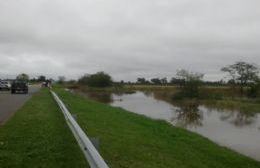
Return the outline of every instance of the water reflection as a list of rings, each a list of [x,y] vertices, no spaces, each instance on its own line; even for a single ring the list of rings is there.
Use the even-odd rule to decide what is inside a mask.
[[[220,115],[220,120],[230,123],[236,126],[237,127],[242,127],[253,124],[255,121],[256,123],[257,113],[249,112],[242,111],[238,109],[237,110],[233,109],[227,109],[212,105],[208,104],[207,104],[202,105],[206,107],[203,107],[209,112],[213,112],[213,113],[217,111]]]
[[[136,93],[132,91],[130,92],[116,92],[112,93],[112,92],[94,91],[89,91],[87,92],[82,93],[82,92],[79,93],[89,98],[98,102],[104,103],[106,104],[110,104],[114,102],[115,101],[122,101],[122,99],[119,97],[121,96],[128,94],[132,94]],[[118,99],[113,98],[113,94],[114,95],[118,96],[119,98],[116,98]]]
[[[220,113],[219,118],[223,121],[229,122],[230,123],[238,127],[242,127],[244,126],[253,124],[256,120],[257,113],[245,112],[239,110],[231,109],[226,109],[215,105],[215,106],[211,104],[202,104],[204,105],[199,104],[199,102],[192,100],[194,101],[179,102],[175,102],[170,99],[169,98],[169,93],[163,92],[152,92],[153,97],[158,100],[162,100],[170,103],[174,106],[180,108],[176,110],[176,113],[180,116],[173,119],[178,120],[179,123],[184,123],[179,125],[184,127],[191,126],[189,127],[198,126],[202,126],[203,114],[202,109],[201,111],[200,106],[206,113],[216,112]],[[196,117],[197,119],[199,121],[196,121]]]
[[[112,97],[112,94],[109,92],[89,92],[85,94],[87,95],[86,96],[96,101],[103,103],[109,104],[113,102],[114,101]]]
[[[186,128],[189,127],[195,127],[202,126],[203,115],[202,111],[200,111],[198,102],[188,102],[190,103],[185,103],[179,104],[178,108],[175,111],[176,115],[170,120],[177,126],[184,127]]]
[[[233,124],[238,127],[242,127],[244,126],[253,124],[256,120],[256,113],[239,112],[237,112],[231,111],[233,112],[223,113],[221,114],[220,118],[222,121],[226,121]]]
[[[190,127],[194,127],[203,126],[203,111],[206,111],[207,113],[216,112],[220,113],[219,118],[223,121],[233,124],[238,127],[242,127],[244,126],[253,124],[256,120],[256,113],[245,112],[241,112],[237,110],[229,110],[218,107],[208,104],[200,105],[198,101],[176,102],[169,99],[169,93],[165,92],[158,92],[144,91],[143,94],[147,97],[151,97],[157,100],[164,101],[170,103],[174,107],[173,110],[174,111],[172,117],[168,120],[178,126],[185,127],[185,128]],[[90,91],[90,92],[83,93],[88,97],[96,101],[108,104],[112,104],[116,101],[123,101],[123,97],[126,95],[131,95],[137,92],[115,92],[117,93],[106,92]],[[135,106],[138,104],[134,104]]]
[[[177,126],[184,127],[189,130],[202,135],[221,145],[226,146],[246,155],[250,156],[260,161],[260,114],[256,113],[243,112],[232,109],[230,110],[218,108],[212,105],[202,104],[196,101],[176,102],[172,101],[169,97],[170,92],[137,92],[133,94],[117,93],[88,93],[88,97],[89,97],[98,101],[121,107],[129,111],[144,115],[156,119],[163,119]]]
[[[153,92],[147,91],[143,91],[144,95],[148,97],[153,96]]]

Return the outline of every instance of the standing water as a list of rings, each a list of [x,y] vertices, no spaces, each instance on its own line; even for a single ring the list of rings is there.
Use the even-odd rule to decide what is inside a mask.
[[[169,103],[161,99],[157,99],[154,93],[137,92],[132,94],[121,94],[119,95],[115,94],[109,95],[106,101],[100,100],[113,106],[121,107],[129,111],[147,116],[154,119],[161,119],[169,122],[176,126],[182,127],[202,135],[219,144],[230,148],[240,153],[256,159],[256,160],[260,160],[260,114],[254,113],[243,113],[238,111],[220,110],[195,103],[181,104],[174,104],[174,102]],[[87,95],[93,98],[93,95]],[[102,93],[102,97],[104,100],[104,96]],[[98,100],[96,95],[95,99]]]
[[[188,104],[178,105],[174,105],[161,100],[158,100],[154,98],[153,94],[145,94],[142,92],[137,92],[134,94],[124,94],[120,96],[113,94],[113,101],[110,105],[121,107],[129,111],[144,115],[156,119],[162,119],[167,121],[171,123],[176,126],[184,127],[189,130],[200,134],[206,137],[219,144],[230,148],[245,155],[249,156],[258,160],[260,160],[260,115],[253,113],[251,114],[241,113],[237,111],[233,111],[212,109],[205,106],[194,103]]]

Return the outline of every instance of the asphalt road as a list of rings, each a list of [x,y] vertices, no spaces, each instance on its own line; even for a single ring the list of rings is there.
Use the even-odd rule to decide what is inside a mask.
[[[10,91],[0,91],[0,125],[3,125],[24,103],[30,99],[32,95],[40,89],[40,86],[32,85],[34,86],[29,86],[29,93],[27,94],[11,94]]]

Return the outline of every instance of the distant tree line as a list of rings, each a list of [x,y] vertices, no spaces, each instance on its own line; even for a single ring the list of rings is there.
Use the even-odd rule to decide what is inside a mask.
[[[260,88],[259,71],[258,67],[256,65],[244,62],[237,62],[235,63],[221,68],[221,71],[228,74],[227,82],[223,80],[217,81],[203,81],[204,74],[200,73],[190,72],[186,70],[182,69],[183,70],[178,70],[174,77],[169,80],[165,77],[152,78],[149,80],[143,77],[137,78],[136,82],[126,82],[122,81],[118,82],[114,82],[109,74],[103,72],[99,72],[94,74],[82,76],[78,81],[79,85],[80,84],[86,85],[90,87],[108,87],[114,85],[122,85],[126,84],[135,85],[162,85],[160,86],[172,85],[179,86],[180,92],[175,96],[193,98],[197,98],[201,96],[200,93],[201,88],[206,85],[209,86],[230,86],[234,88],[239,87],[242,95],[246,95],[249,97],[256,97],[259,92]]]
[[[47,78],[46,76],[42,75],[41,75],[36,78],[35,77],[30,79],[29,78],[29,82],[34,83],[39,83],[49,81],[53,82],[55,80],[51,78]]]
[[[126,84],[130,84],[147,85],[181,85],[185,83],[185,80],[181,79],[176,76],[177,77],[173,77],[170,79],[165,78],[167,77],[161,78],[153,78],[149,80],[143,77],[141,78],[137,78],[136,82],[126,82],[122,81],[119,83]],[[226,82],[222,80],[218,81],[203,81],[205,80],[201,81],[203,85],[215,86],[219,86],[228,85],[231,83],[230,81]]]

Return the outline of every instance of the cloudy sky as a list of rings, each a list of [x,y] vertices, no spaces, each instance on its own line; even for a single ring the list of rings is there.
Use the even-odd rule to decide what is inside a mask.
[[[175,75],[175,71],[182,68],[206,74],[205,79],[210,80],[216,80],[221,79],[223,75],[219,70],[222,66],[241,60],[260,64],[260,0],[254,0],[21,0],[0,0],[0,77],[16,75],[22,71],[33,76],[43,74],[53,77],[64,75],[68,78],[76,78],[85,73],[93,73],[99,71],[109,72],[115,80],[133,80],[139,77],[171,77]]]

